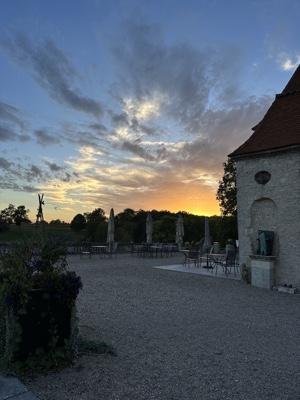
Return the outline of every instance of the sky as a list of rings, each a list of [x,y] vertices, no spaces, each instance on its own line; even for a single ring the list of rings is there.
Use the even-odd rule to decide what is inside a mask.
[[[39,195],[44,194],[43,214],[46,221],[57,220],[70,222],[76,214],[90,212],[101,207],[108,217],[111,207],[118,213],[127,208],[149,210],[185,211],[197,215],[221,215],[216,194],[228,155],[248,139],[254,126],[261,120],[278,93],[282,91],[300,62],[300,0],[33,0],[1,0],[0,23],[0,211],[10,204],[23,205],[30,209],[29,218],[35,223]]]

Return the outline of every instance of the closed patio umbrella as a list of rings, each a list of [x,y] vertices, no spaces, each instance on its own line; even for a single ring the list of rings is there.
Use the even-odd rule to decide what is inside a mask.
[[[212,246],[211,240],[210,237],[209,219],[208,217],[207,217],[205,217],[205,237],[204,241],[203,250],[207,253],[209,252]]]
[[[183,219],[181,214],[179,214],[178,217],[176,224],[176,242],[178,245],[179,250],[180,250],[183,244],[184,228]]]
[[[146,227],[147,243],[152,243],[153,227],[153,219],[151,213],[148,213],[146,221]]]
[[[109,243],[109,248],[111,248],[111,246],[114,241],[114,233],[115,229],[114,216],[114,211],[113,207],[110,211],[110,214],[108,222],[108,226],[107,241],[108,245]]]

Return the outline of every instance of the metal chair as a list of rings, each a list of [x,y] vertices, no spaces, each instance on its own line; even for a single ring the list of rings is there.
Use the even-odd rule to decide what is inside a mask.
[[[90,258],[91,258],[91,254],[92,255],[90,247],[81,247],[80,250],[80,258],[81,258],[86,255]]]
[[[170,256],[168,255],[173,256],[173,251],[175,247],[173,244],[167,244],[165,245],[164,246],[164,252],[166,257]]]
[[[225,274],[228,270],[230,274],[233,267],[235,277],[238,269],[238,253],[234,250],[229,250],[227,254],[226,261],[225,270],[226,268]]]
[[[185,254],[185,266],[187,266],[189,267],[190,262],[193,262],[195,267],[198,267],[199,269],[199,252],[198,248],[190,248],[188,252],[186,253]]]
[[[215,270],[217,275],[218,268],[219,266],[223,267],[221,268],[227,277],[229,272],[230,274],[233,267],[235,276],[236,276],[237,267],[236,262],[236,254],[235,250],[228,250],[226,255],[225,253],[223,257],[215,257],[212,255],[211,259],[212,263],[211,267],[216,269]]]
[[[145,257],[147,256],[152,257],[153,255],[153,249],[151,248],[152,244],[150,243],[148,243],[142,242],[142,244],[140,248],[140,255],[141,257]]]
[[[157,258],[158,254],[160,254],[162,258],[163,254],[163,243],[154,243],[153,247],[152,248],[153,255],[155,252],[155,254]]]

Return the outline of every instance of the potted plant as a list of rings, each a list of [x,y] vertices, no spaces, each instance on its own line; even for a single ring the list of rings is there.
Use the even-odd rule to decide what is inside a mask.
[[[0,354],[3,366],[7,368],[46,369],[54,367],[62,360],[70,360],[74,353],[77,335],[76,299],[82,286],[81,278],[73,271],[68,270],[66,261],[67,247],[61,238],[42,235],[38,238],[34,237],[16,245],[10,253],[0,258],[0,312],[2,317],[0,323]]]

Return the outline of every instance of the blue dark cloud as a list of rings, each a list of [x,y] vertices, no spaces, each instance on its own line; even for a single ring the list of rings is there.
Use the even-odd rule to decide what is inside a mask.
[[[122,149],[131,153],[142,158],[143,159],[147,161],[154,161],[155,159],[145,148],[137,144],[129,142],[130,141],[125,141],[122,145]]]
[[[0,101],[0,141],[5,142],[12,141],[16,141],[25,142],[30,140],[30,136],[23,131],[27,128],[27,123],[22,116],[20,110],[6,103]]]
[[[56,172],[60,171],[64,169],[64,167],[62,167],[56,164],[57,163],[45,162],[45,164],[49,166],[49,167],[52,172]]]
[[[130,21],[124,25],[113,49],[119,78],[119,97],[122,92],[132,96],[139,102],[146,98],[155,100],[156,93],[162,94],[165,98],[161,105],[164,118],[168,118],[180,125],[187,131],[193,133],[198,133],[203,126],[202,118],[208,108],[215,107],[221,107],[232,102],[242,94],[239,89],[238,80],[239,75],[237,66],[241,57],[241,51],[233,46],[224,45],[217,48],[208,47],[200,49],[193,47],[186,43],[169,45],[165,42],[163,33],[159,26],[154,24],[140,24]],[[116,84],[113,91],[117,92]],[[123,115],[123,121],[127,121]]]
[[[19,33],[12,37],[4,39],[2,39],[0,43],[2,47],[17,64],[27,70],[35,79],[40,86],[49,93],[50,96],[58,102],[78,111],[93,115],[97,118],[102,117],[103,111],[99,102],[83,94],[80,89],[74,86],[74,82],[78,78],[78,74],[66,56],[56,45],[52,40],[46,39],[33,43],[25,33]]]
[[[48,132],[48,129],[44,128],[42,128],[34,131],[34,135],[36,138],[37,144],[38,144],[42,146],[46,146],[60,143],[61,139],[58,136]]]
[[[0,168],[2,168],[4,170],[9,170],[13,164],[13,163],[8,161],[8,160],[3,157],[0,157]]]

